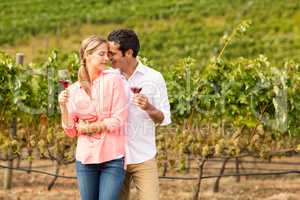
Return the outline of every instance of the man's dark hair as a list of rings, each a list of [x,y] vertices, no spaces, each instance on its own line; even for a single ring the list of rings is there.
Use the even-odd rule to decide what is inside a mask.
[[[114,42],[120,45],[119,48],[123,55],[124,56],[126,51],[130,49],[132,49],[133,53],[133,55],[135,58],[138,54],[140,47],[140,45],[139,40],[137,35],[133,30],[129,29],[119,29],[111,32],[108,37],[108,41]]]

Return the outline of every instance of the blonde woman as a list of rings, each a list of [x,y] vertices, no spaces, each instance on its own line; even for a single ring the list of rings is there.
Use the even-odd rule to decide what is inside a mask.
[[[124,89],[124,84],[119,74],[109,73],[104,70],[109,61],[108,54],[108,43],[102,38],[95,36],[91,36],[84,40],[81,45],[80,53],[81,65],[78,72],[78,81],[71,85],[59,94],[59,102],[62,118],[62,125],[67,135],[71,137],[77,137],[76,158],[76,167],[78,183],[82,200],[117,200],[122,186],[125,174],[124,167],[125,143],[124,127],[127,121],[128,109],[127,98]]]

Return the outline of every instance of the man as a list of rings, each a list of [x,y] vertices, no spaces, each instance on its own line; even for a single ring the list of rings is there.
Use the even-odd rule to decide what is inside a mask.
[[[171,123],[170,114],[170,107],[168,99],[166,85],[163,76],[157,71],[142,64],[137,58],[140,46],[138,37],[134,31],[127,29],[120,29],[110,33],[108,37],[110,54],[113,68],[117,68],[125,78],[128,86],[133,90],[130,94],[129,116],[127,130],[127,138],[126,155],[127,169],[121,200],[129,200],[130,184],[133,181],[137,189],[139,200],[159,200],[159,186],[157,165],[155,157],[156,153],[155,134],[155,124],[166,125]],[[141,89],[140,93],[134,90],[135,87]]]

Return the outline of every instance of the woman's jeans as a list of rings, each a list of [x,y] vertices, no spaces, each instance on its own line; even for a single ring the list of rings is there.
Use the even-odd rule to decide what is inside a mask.
[[[78,184],[80,189],[81,200],[119,200],[119,195],[123,185],[123,181],[125,176],[124,163],[124,158],[121,158],[110,161],[98,164],[83,164],[79,161],[76,161],[76,167]]]

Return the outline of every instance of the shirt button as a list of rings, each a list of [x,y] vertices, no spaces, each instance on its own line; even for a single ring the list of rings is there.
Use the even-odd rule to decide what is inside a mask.
[[[89,147],[93,147],[94,143],[94,141],[90,141]]]

